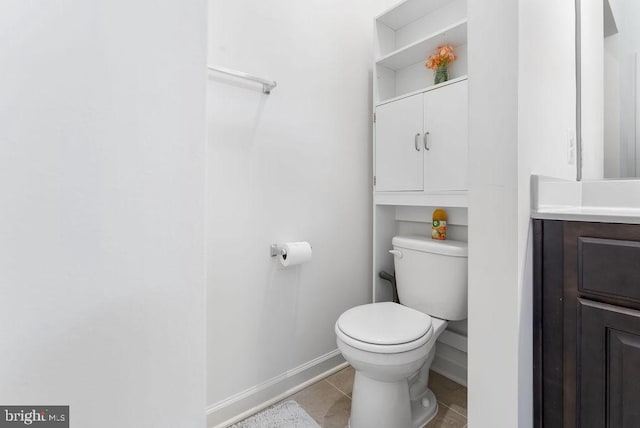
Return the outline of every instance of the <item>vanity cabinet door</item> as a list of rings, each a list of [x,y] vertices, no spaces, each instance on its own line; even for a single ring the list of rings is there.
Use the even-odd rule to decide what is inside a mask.
[[[424,121],[425,143],[425,190],[438,191],[467,190],[468,144],[468,83],[464,80],[424,93]]]
[[[534,428],[567,428],[602,427],[617,428],[640,427],[640,225],[534,220],[535,247],[534,252]]]
[[[636,428],[640,426],[640,311],[583,299],[579,299],[579,324],[578,335],[579,366],[578,376],[579,394],[577,406],[579,410],[579,419],[577,425],[583,428]]]
[[[423,145],[422,141],[423,115],[423,106],[422,93],[376,107],[375,145],[375,161],[376,191],[418,191],[423,190]]]
[[[609,358],[617,355],[614,349],[624,349],[621,358],[628,358],[631,347],[616,347],[614,342],[604,343],[617,337],[627,340],[629,336],[616,336],[616,331],[629,333],[633,335],[640,334],[640,297],[637,293],[640,270],[640,226],[632,224],[615,224],[580,222],[566,222],[564,226],[564,284],[563,288],[564,354],[563,386],[564,390],[564,426],[579,427],[604,427],[619,428],[625,425],[607,425],[608,411],[618,407],[612,394],[626,387],[610,376],[610,364],[617,364]],[[626,365],[623,371],[618,373],[618,379],[640,382],[639,372]],[[618,397],[632,398],[640,404],[640,393],[628,390]],[[599,371],[589,373],[597,367],[601,367]]]

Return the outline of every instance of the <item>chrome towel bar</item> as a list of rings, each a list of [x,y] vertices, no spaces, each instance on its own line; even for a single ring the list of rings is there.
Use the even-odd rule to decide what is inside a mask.
[[[259,77],[243,72],[230,69],[225,67],[209,65],[208,69],[213,71],[232,76],[248,80],[262,84],[263,88],[263,93],[270,94],[271,90],[277,86],[277,84],[275,81]]]

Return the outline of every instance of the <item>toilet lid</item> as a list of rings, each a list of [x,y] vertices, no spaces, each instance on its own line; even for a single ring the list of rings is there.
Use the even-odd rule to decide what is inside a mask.
[[[337,325],[342,332],[348,336],[359,341],[379,345],[394,345],[411,342],[419,339],[429,332],[432,327],[431,317],[421,312],[393,302],[383,302],[358,306],[348,310],[339,317]]]

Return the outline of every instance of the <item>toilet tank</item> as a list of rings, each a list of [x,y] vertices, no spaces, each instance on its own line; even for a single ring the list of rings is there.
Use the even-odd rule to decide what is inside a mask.
[[[467,264],[468,258],[467,243],[453,240],[437,241],[429,237],[415,236],[396,236],[392,240],[397,288],[398,296],[401,304],[438,318],[446,320],[461,320],[467,318]]]

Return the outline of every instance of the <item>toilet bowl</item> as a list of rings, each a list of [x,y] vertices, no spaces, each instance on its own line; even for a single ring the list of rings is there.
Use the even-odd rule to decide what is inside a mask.
[[[398,428],[421,427],[437,414],[437,399],[427,387],[429,367],[435,354],[435,342],[448,323],[397,303],[383,302],[355,307],[342,314],[335,326],[338,347],[344,357],[355,369],[350,424],[350,428],[369,427],[391,427]]]
[[[435,342],[445,329],[449,320],[460,320],[466,318],[467,308],[467,243],[454,241],[435,241],[423,236],[395,236],[392,241],[398,296],[401,303],[385,302],[362,305],[349,309],[340,316],[335,325],[337,345],[343,356],[355,369],[350,422],[350,428],[420,428],[436,415],[438,407],[435,395],[428,388],[428,374],[435,355]]]

